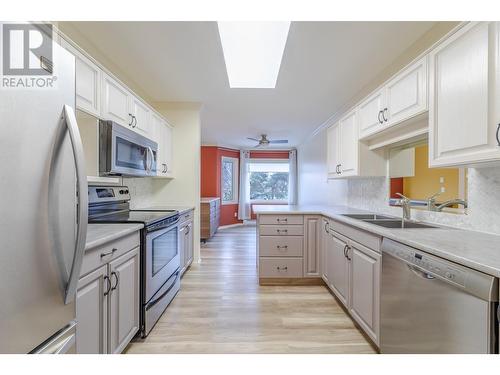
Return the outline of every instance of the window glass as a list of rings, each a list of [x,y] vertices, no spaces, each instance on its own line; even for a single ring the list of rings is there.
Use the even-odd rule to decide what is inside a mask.
[[[288,200],[289,168],[289,163],[288,162],[256,162],[250,163],[249,168],[250,194],[250,200],[279,201],[284,201]]]
[[[223,160],[222,166],[223,184],[223,201],[234,201],[234,195],[233,178],[234,180],[233,171],[233,161],[227,160]]]

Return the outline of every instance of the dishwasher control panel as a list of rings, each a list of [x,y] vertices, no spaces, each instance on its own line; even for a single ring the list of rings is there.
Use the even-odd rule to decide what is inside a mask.
[[[459,266],[454,266],[449,262],[440,260],[439,258],[432,256],[413,248],[405,246],[385,246],[383,251],[403,260],[407,263],[416,266],[423,271],[439,276],[461,286],[465,286],[467,271]]]

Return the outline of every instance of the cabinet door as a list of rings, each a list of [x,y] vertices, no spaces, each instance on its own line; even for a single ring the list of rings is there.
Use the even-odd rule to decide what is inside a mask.
[[[322,232],[321,239],[321,274],[323,279],[328,286],[329,284],[328,278],[327,255],[327,249],[329,245],[330,241],[330,235],[328,231],[329,221],[323,217],[322,223],[321,234]]]
[[[481,162],[500,161],[500,148],[496,138],[500,120],[499,102],[500,80],[500,59],[498,23],[480,22],[471,22],[446,40],[430,53],[429,130],[429,163],[431,167],[470,165]]]
[[[321,217],[315,216],[304,216],[304,250],[305,248],[304,257],[304,273],[305,277],[316,277],[320,275],[319,262],[319,258],[321,242],[322,228],[322,221]]]
[[[62,39],[61,44],[63,47],[75,56],[76,100],[76,104],[77,108],[86,112],[96,117],[100,117],[100,90],[101,72],[100,68],[68,42]]]
[[[380,265],[381,255],[360,245],[352,243],[348,254],[350,258],[350,288],[351,292],[350,301],[350,312],[353,317],[362,327],[367,334],[371,337],[374,342],[378,344],[379,336],[379,313]]]
[[[339,173],[340,157],[340,130],[339,124],[335,124],[327,129],[327,160],[328,176],[332,178],[338,177]]]
[[[386,88],[386,109],[383,113],[386,120],[387,127],[409,119],[427,110],[427,55],[405,69],[387,83]]]
[[[107,353],[107,331],[108,299],[107,294],[109,287],[107,265],[105,265],[81,278],[78,283],[78,287],[76,295],[76,318],[78,322],[76,330],[76,350],[78,354],[100,354]]]
[[[186,268],[186,260],[185,262],[187,249],[186,248],[186,236],[188,229],[188,225],[181,225],[183,226],[179,228],[178,239],[178,247],[181,265],[181,274],[185,272]]]
[[[327,249],[326,260],[328,269],[327,273],[330,287],[337,297],[341,300],[344,305],[348,306],[348,301],[349,295],[348,290],[348,284],[349,280],[348,276],[349,266],[348,261],[344,254],[345,247],[347,246],[347,242],[339,238],[335,235],[330,235],[330,240]]]
[[[187,228],[188,230],[186,234],[185,255],[185,261],[186,269],[191,264],[193,260],[194,246],[193,222],[192,221],[188,224]]]
[[[121,353],[126,346],[138,331],[139,325],[139,248],[136,248],[109,263],[109,273],[112,284],[110,293],[109,336],[109,353]]]
[[[152,112],[151,115],[150,129],[154,140],[158,144],[157,163],[157,176],[162,177],[165,175],[165,161],[164,133],[163,135],[164,129],[162,120],[159,116]]]
[[[359,156],[358,147],[358,132],[356,119],[356,111],[350,111],[340,122],[340,168],[341,176],[356,176],[358,173],[358,160]]]
[[[132,115],[129,109],[130,94],[128,90],[111,77],[104,73],[103,72],[102,87],[102,117],[106,120],[112,120],[124,126],[132,126]]]
[[[360,138],[370,135],[379,131],[384,125],[384,123],[381,111],[385,108],[385,97],[384,90],[380,89],[372,94],[358,106],[359,126],[359,130]]]
[[[131,106],[130,111],[134,117],[132,125],[133,130],[142,135],[146,136],[150,136],[150,132],[151,112],[147,105],[135,96],[131,96]]]

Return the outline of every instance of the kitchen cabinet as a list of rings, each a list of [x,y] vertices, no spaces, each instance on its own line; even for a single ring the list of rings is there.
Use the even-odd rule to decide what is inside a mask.
[[[202,240],[206,240],[211,238],[216,232],[219,226],[220,220],[220,198],[216,197],[211,198],[209,197],[202,197],[200,207],[200,235]]]
[[[428,93],[427,56],[424,56],[399,72],[380,88],[370,95],[358,105],[359,121],[359,137],[362,141],[398,124],[405,122],[427,111],[428,107],[427,97]]]
[[[76,318],[78,322],[76,337],[76,347],[77,353],[89,353],[96,354],[121,352],[139,330],[139,297],[140,287],[139,268],[140,264],[139,253],[140,238],[138,232],[89,250],[85,253],[82,265],[82,273],[78,285],[76,296]]]
[[[381,255],[361,245],[351,241],[347,253],[350,268],[349,277],[350,290],[349,303],[349,310],[351,315],[371,338],[378,345],[379,329],[380,289]]]
[[[108,263],[109,265],[109,275],[112,285],[109,295],[110,299],[109,308],[109,353],[120,353],[132,339],[139,329],[139,249],[137,248]]]
[[[348,306],[349,290],[349,263],[347,258],[345,255],[345,251],[348,247],[346,239],[339,235],[331,233],[326,251],[326,260],[327,276],[330,288],[337,297],[344,305]]]
[[[304,277],[320,277],[320,254],[322,230],[322,221],[321,216],[304,215],[304,220]]]
[[[130,112],[133,118],[132,126],[133,130],[140,134],[144,136],[150,135],[151,110],[148,107],[142,100],[135,96],[131,95],[130,94],[129,99]]]
[[[321,272],[321,276],[326,285],[329,285],[328,275],[327,260],[327,251],[330,244],[330,235],[328,230],[329,224],[329,220],[323,216],[322,222],[321,235],[321,261],[320,266]]]
[[[192,211],[191,211],[183,216],[188,219],[182,220],[179,226],[179,251],[181,267],[181,276],[184,274],[192,263],[194,254],[194,237],[193,226]]]
[[[111,120],[125,127],[133,127],[134,121],[130,108],[131,93],[117,81],[107,74],[103,72],[102,77],[102,117],[106,120]]]
[[[323,279],[335,295],[345,306],[354,320],[358,323],[375,344],[379,345],[379,328],[381,257],[380,253],[356,241],[372,244],[375,248],[379,246],[381,238],[333,221],[324,220],[323,236],[324,240],[323,247],[324,256]],[[339,229],[342,234],[336,231]]]
[[[65,39],[61,38],[61,46],[67,50],[75,56],[75,67],[76,89],[76,107],[81,110],[93,116],[98,117],[100,116],[100,96],[101,92],[100,88],[101,82],[101,70],[97,65]]]
[[[107,266],[104,265],[79,280],[76,296],[76,314],[78,323],[76,330],[77,340],[76,347],[77,353],[86,354],[107,353],[108,302],[109,286],[109,280]]]
[[[385,106],[385,91],[382,89],[376,91],[368,97],[358,106],[360,138],[379,131],[384,123],[384,120],[382,116]]]
[[[429,143],[429,167],[479,166],[483,163],[499,162],[500,158],[500,39],[499,22],[471,22],[456,32],[436,47],[430,54]]]
[[[354,109],[349,112],[327,131],[327,145],[328,177],[333,179],[340,178],[363,176],[385,176],[386,172],[386,162],[382,151],[370,151],[367,146],[358,140],[358,132],[357,111]]]
[[[155,140],[158,144],[157,169],[157,177],[173,178],[173,165],[172,161],[173,153],[173,145],[172,141],[173,131],[172,127],[160,117],[154,113],[152,113],[151,120],[151,127],[155,132]]]

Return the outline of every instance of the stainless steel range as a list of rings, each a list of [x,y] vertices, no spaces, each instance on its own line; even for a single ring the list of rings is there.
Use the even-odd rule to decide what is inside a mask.
[[[141,336],[146,337],[172,300],[180,289],[180,257],[178,247],[178,228],[179,214],[176,210],[153,211],[130,209],[130,195],[127,186],[114,187],[106,186],[92,186],[88,188],[89,202],[89,223],[144,223],[144,228],[141,233]]]

